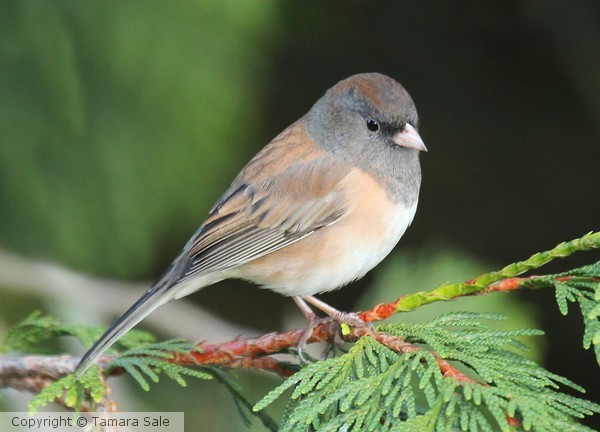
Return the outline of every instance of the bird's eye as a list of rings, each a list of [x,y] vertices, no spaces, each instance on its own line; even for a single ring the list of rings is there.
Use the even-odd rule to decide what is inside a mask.
[[[367,126],[370,131],[374,132],[378,131],[380,126],[379,125],[377,122],[370,118],[368,119],[367,120]]]

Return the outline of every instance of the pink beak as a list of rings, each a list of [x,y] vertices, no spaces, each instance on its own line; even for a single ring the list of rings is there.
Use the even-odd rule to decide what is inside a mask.
[[[392,138],[395,144],[408,148],[412,148],[421,151],[428,151],[422,139],[417,131],[411,124],[407,123],[403,130],[394,134]]]

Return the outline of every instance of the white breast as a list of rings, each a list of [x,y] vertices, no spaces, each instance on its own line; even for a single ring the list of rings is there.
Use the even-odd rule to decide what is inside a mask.
[[[381,223],[385,229],[386,235],[380,237],[380,242],[361,237],[361,233],[357,232],[355,236],[347,237],[346,245],[342,254],[342,258],[337,265],[328,269],[324,268],[318,272],[321,276],[319,292],[329,291],[338,288],[362,277],[381,262],[394,248],[412,221],[416,213],[417,203],[407,209],[399,203],[397,208],[390,211],[388,220],[372,221],[376,223]]]
[[[408,208],[400,204],[389,207],[384,212],[366,208],[360,214],[346,220],[342,219],[322,232],[308,237],[314,246],[313,253],[308,259],[302,261],[290,260],[282,263],[282,277],[278,279],[255,277],[251,279],[267,288],[289,296],[306,296],[334,290],[360,278],[382,261],[391,251],[398,242],[414,218],[417,203]]]

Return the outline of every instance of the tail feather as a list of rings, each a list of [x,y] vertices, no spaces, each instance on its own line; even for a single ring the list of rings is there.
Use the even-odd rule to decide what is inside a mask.
[[[183,251],[171,264],[157,280],[150,289],[127,310],[96,342],[81,359],[76,369],[75,374],[76,378],[81,377],[89,367],[99,359],[107,349],[123,335],[158,307],[172,299],[173,289],[178,286],[178,280],[183,271],[186,264],[186,256]]]
[[[149,290],[139,299],[108,329],[82,358],[77,367],[75,373],[77,379],[81,377],[92,364],[96,362],[111,345],[158,307],[171,300],[180,298],[219,281],[224,278],[223,272],[196,273],[192,279],[182,279],[189,267],[189,262],[186,251],[188,245],[158,279],[150,290]]]
[[[151,288],[125,312],[96,342],[88,352],[84,355],[79,363],[75,372],[76,378],[81,377],[91,365],[95,363],[111,345],[117,341],[120,337],[132,328],[155,309],[169,300],[168,296],[165,295],[169,285],[165,285]]]

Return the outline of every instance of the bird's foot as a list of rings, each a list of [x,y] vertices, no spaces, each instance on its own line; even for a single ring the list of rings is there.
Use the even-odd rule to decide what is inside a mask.
[[[372,324],[363,322],[356,314],[345,314],[340,320],[330,317],[320,318],[315,315],[308,320],[308,326],[301,338],[297,346],[298,356],[303,363],[310,363],[312,359],[307,358],[305,351],[309,340],[313,334],[314,330],[321,325],[333,325],[333,336],[326,342],[326,346],[320,356],[322,360],[335,356],[337,350],[347,354],[347,350],[343,348],[346,342],[343,336],[341,322],[356,327],[364,327],[373,328]]]
[[[308,342],[312,335],[314,331],[318,326],[327,322],[332,322],[332,319],[328,317],[326,318],[320,318],[312,313],[312,316],[307,316],[308,325],[297,345],[297,350],[299,359],[304,363],[310,363],[309,359],[306,357],[305,352]]]
[[[333,334],[330,340],[326,341],[326,346],[320,357],[322,360],[327,359],[330,355],[335,356],[336,350],[346,352],[348,351],[342,348],[345,343],[341,330],[341,326],[339,322],[330,317],[320,318],[316,316],[310,319],[309,320],[308,326],[297,345],[297,351],[299,359],[304,363],[310,363],[312,359],[307,358],[305,351],[308,344],[308,341],[317,327],[324,324],[334,326]]]
[[[374,329],[373,323],[367,323],[360,318],[358,314],[342,312],[311,296],[303,298],[297,297],[292,297],[307,318],[308,326],[301,338],[297,346],[299,359],[304,363],[309,363],[304,352],[309,340],[313,334],[315,328],[324,323],[330,324],[335,322],[335,329],[332,337],[328,342],[326,347],[321,356],[322,360],[326,358],[331,354],[335,355],[336,348],[345,353],[345,351],[342,347],[345,342],[341,324],[346,324],[352,327]],[[316,307],[327,313],[328,317],[322,318],[317,317],[304,300],[308,301]]]
[[[326,344],[325,348],[321,354],[321,359],[324,360],[328,358],[331,354],[331,357],[335,357],[336,349],[344,353],[349,352],[343,347],[346,341],[344,340],[341,326],[339,321],[332,321],[336,324],[333,336]]]

